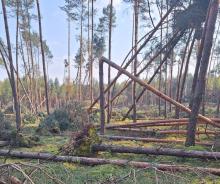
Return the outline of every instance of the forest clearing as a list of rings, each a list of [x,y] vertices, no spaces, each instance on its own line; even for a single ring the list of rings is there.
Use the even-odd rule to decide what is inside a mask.
[[[41,0],[1,0],[0,21],[0,184],[124,184],[189,184],[220,184],[220,35],[220,0],[55,0],[51,1]]]

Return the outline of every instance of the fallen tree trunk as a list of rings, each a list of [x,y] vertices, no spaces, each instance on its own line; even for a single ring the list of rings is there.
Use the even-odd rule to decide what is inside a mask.
[[[185,134],[188,132],[185,130],[143,130],[136,128],[137,129],[133,128],[112,128],[114,129],[110,129],[113,130],[127,132],[136,132],[150,134]],[[203,131],[196,131],[197,136],[198,135],[202,134],[213,135],[219,135],[220,133],[219,131],[216,131],[207,130]]]
[[[0,147],[3,147],[8,145],[10,143],[7,141],[0,141]]]
[[[104,145],[93,145],[92,147],[93,151],[106,151],[116,153],[131,153],[138,154],[157,155],[162,155],[171,156],[182,157],[193,158],[212,159],[220,159],[220,152],[216,152],[200,151],[188,151],[181,149],[162,148],[152,148],[134,147],[117,146],[111,145],[106,145],[102,144]]]
[[[183,144],[186,142],[182,140],[161,139],[153,138],[149,138],[135,137],[119,136],[115,136],[103,135],[105,136],[101,136],[99,137],[115,141],[125,140],[136,141],[140,141],[150,143],[150,142],[157,143],[170,143],[179,144]],[[212,142],[198,142],[200,141],[196,142],[197,145],[208,146],[212,146],[215,144]]]
[[[171,119],[165,120],[167,119],[159,120],[152,120],[145,122],[130,123],[124,124],[115,124],[106,126],[106,129],[121,128],[130,128],[139,127],[162,126],[178,126],[187,125],[189,120],[190,119],[184,118],[180,119]],[[214,118],[209,118],[212,120],[216,123],[219,123],[219,120]],[[200,121],[197,123],[202,124],[208,124],[203,121]]]
[[[106,129],[124,128],[139,128],[146,127],[165,126],[183,126],[188,124],[188,122],[170,122],[166,123],[156,122],[144,122],[140,123],[129,124],[117,125],[112,125],[106,126]]]
[[[192,113],[190,109],[182,104],[176,101],[170,97],[166,95],[160,91],[148,84],[139,78],[133,75],[121,67],[114,63],[115,62],[110,61],[104,57],[102,57],[101,56],[100,61],[104,62],[108,64],[117,70],[121,73],[127,76],[133,80],[134,81],[140,84],[140,85],[145,87],[145,88],[153,93],[164,100],[167,101],[177,107],[183,111],[189,113],[187,114],[191,114]],[[199,113],[198,118],[207,123],[220,128],[220,125],[214,122],[210,119],[200,114]]]
[[[132,166],[130,167],[149,169],[151,168],[165,171],[176,172],[180,171],[181,172],[196,172],[209,173],[220,176],[220,169],[216,168],[195,167],[183,166],[173,165],[163,164],[159,164],[146,162],[142,162],[132,161],[121,159],[115,159],[113,160],[109,159],[91,158],[87,157],[67,156],[59,156],[53,155],[49,153],[26,152],[14,151],[4,150],[0,150],[0,156],[4,156],[17,158],[26,159],[37,159],[49,161],[60,162],[67,162],[86,165],[101,165],[110,164],[120,166]]]

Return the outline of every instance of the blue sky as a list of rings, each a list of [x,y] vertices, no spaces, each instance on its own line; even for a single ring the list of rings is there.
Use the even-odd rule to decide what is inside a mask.
[[[43,36],[46,40],[52,52],[54,57],[51,64],[49,64],[49,76],[54,79],[56,76],[62,83],[64,72],[64,66],[63,62],[66,57],[67,59],[67,25],[66,16],[64,12],[59,8],[64,4],[64,0],[55,0],[51,1],[45,0],[40,0],[40,4],[43,18],[42,20]],[[112,55],[112,60],[118,63],[120,63],[129,51],[131,47],[131,34],[132,22],[131,15],[132,10],[126,5],[119,0],[114,0],[114,4],[116,9],[117,17],[117,27],[113,30]],[[71,52],[72,64],[73,66],[73,61],[74,55],[80,44],[76,42],[75,37],[76,33],[75,26],[77,26],[74,21],[71,26],[72,27],[71,32],[72,39],[71,42]],[[98,0],[95,5],[95,6],[100,13],[103,7],[108,4],[108,0]],[[11,39],[13,42],[15,35],[14,36],[15,31],[14,22],[10,20],[10,30],[12,38]],[[2,15],[0,15],[0,32],[0,37],[4,38],[6,33],[2,30],[3,24]],[[0,69],[1,74],[0,79],[7,78],[4,69]],[[76,72],[72,65],[71,72],[71,76],[73,80]],[[94,75],[97,79],[97,69],[95,69]],[[97,18],[99,16],[97,13]]]

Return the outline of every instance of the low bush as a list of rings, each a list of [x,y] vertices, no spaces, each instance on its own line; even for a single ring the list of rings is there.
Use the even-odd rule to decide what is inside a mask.
[[[13,130],[14,130],[16,129],[12,126],[12,122],[6,119],[4,113],[0,112],[0,139],[4,140],[8,140],[6,141],[10,140],[11,134]]]
[[[43,119],[40,124],[37,130],[38,133],[43,134],[58,134],[63,131],[69,130],[70,131],[75,131],[82,130],[82,128],[85,124],[89,122],[89,118],[88,114],[86,110],[82,104],[76,101],[69,103],[65,106],[59,109],[57,109],[52,113],[48,116]]]
[[[37,119],[36,116],[35,116],[32,114],[25,114],[23,117],[23,123],[26,124],[35,124]]]
[[[28,136],[21,133],[17,133],[17,132],[14,125],[13,127],[13,123],[5,118],[5,116],[1,111],[0,114],[0,139],[6,141],[10,142],[11,147],[12,146],[19,147],[33,147],[31,146],[37,145],[38,141],[39,141],[39,137],[34,135],[32,136]]]

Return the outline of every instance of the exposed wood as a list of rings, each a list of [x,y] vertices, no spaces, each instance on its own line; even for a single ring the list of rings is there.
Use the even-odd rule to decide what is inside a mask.
[[[179,172],[177,171],[184,172],[195,172],[210,173],[216,175],[220,175],[220,169],[216,168],[196,167],[182,166],[165,164],[161,164],[145,162],[129,161],[130,160],[115,159],[91,158],[87,157],[67,156],[59,156],[53,155],[49,153],[26,152],[14,151],[4,150],[0,150],[0,156],[4,156],[16,158],[27,159],[37,159],[49,161],[60,162],[66,162],[79,164],[88,165],[101,165],[110,164],[120,166],[128,166],[138,168],[142,168],[147,169],[151,168],[154,169],[156,168],[160,170],[174,172]]]
[[[220,159],[220,152],[216,152],[200,151],[188,151],[181,149],[160,148],[153,148],[135,147],[116,146],[112,145],[93,145],[93,147],[92,147],[94,151],[108,151],[114,153],[129,153],[140,154],[159,155],[174,156],[179,157],[196,158],[209,159],[213,159],[217,160]]]
[[[190,114],[191,112],[191,110],[178,102],[169,97],[153,87],[142,80],[134,76],[127,71],[116,64],[110,61],[104,57],[102,57],[101,60],[106,63],[107,63],[113,67],[133,80],[134,80],[140,84],[141,85],[145,87],[146,87],[146,89],[150,91],[159,97],[160,97],[165,100],[178,107],[182,110]],[[217,124],[210,119],[200,114],[199,113],[198,118],[199,118],[207,123],[220,128],[220,125],[218,124]]]
[[[111,140],[116,141],[126,140],[129,141],[140,141],[148,143],[162,143],[179,144],[184,144],[184,141],[183,140],[179,140],[165,139],[149,138],[135,137],[119,136],[112,136],[107,135],[103,136],[99,136],[102,138]],[[209,146],[213,146],[215,144],[211,142],[196,142],[197,145]]]

